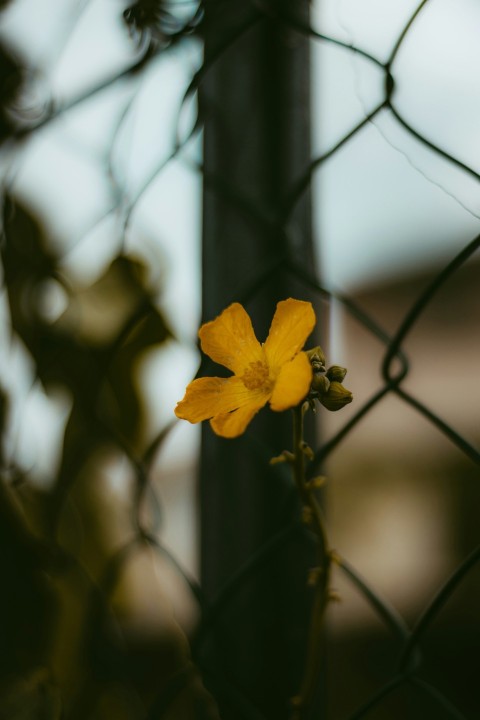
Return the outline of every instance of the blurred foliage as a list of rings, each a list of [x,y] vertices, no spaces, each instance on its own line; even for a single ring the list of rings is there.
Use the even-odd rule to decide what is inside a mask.
[[[13,109],[22,87],[24,73],[21,65],[4,45],[0,44],[0,143],[4,141],[8,136],[12,134],[15,128],[15,123]],[[0,12],[5,7],[6,2],[0,4]]]
[[[0,467],[4,467],[6,462],[5,455],[5,451],[3,439],[6,426],[8,410],[8,403],[7,396],[3,389],[0,386]]]
[[[132,32],[142,35],[146,32],[150,33],[152,37],[164,45],[168,44],[181,37],[192,33],[196,30],[203,16],[202,4],[195,0],[189,0],[179,3],[174,0],[138,0],[124,10],[123,17],[125,22]]]
[[[85,442],[88,447],[108,437],[122,435],[133,443],[141,441],[144,420],[142,404],[135,378],[135,368],[140,356],[151,346],[161,344],[171,336],[168,326],[155,304],[153,296],[147,285],[147,270],[140,261],[120,255],[116,257],[100,278],[90,287],[78,290],[71,289],[57,270],[57,260],[50,250],[39,225],[24,208],[7,198],[5,209],[5,240],[1,253],[11,315],[12,329],[24,343],[35,363],[35,374],[45,388],[61,386],[72,396],[73,410],[66,436],[65,455],[70,451],[70,438],[77,445],[81,433],[86,432]],[[68,299],[67,307],[57,320],[51,323],[48,312],[49,292],[57,285],[61,286]]]
[[[145,717],[148,708],[165,708],[165,717],[216,718],[216,709],[191,663],[188,641],[175,619],[170,601],[158,578],[156,544],[138,524],[141,478],[134,475],[145,444],[145,413],[138,372],[139,362],[146,351],[167,341],[172,333],[157,304],[156,291],[149,286],[147,267],[138,259],[119,254],[92,285],[74,288],[59,269],[59,261],[42,226],[27,208],[9,196],[5,202],[1,257],[8,300],[12,335],[22,342],[33,363],[32,377],[39,381],[47,394],[59,388],[71,401],[58,472],[46,489],[30,484],[29,475],[10,465],[7,469],[11,482],[0,484],[0,569],[4,590],[0,595],[0,705],[9,720],[109,718],[132,720]],[[111,485],[111,473],[120,467],[130,467],[120,491]],[[0,394],[0,421],[4,424],[8,407],[8,390]],[[64,301],[60,311],[53,300],[60,295]]]

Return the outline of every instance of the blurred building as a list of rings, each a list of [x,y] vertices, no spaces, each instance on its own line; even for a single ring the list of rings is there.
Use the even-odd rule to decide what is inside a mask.
[[[478,467],[461,449],[416,408],[391,392],[372,408],[337,446],[327,463],[327,516],[332,545],[356,570],[376,592],[398,610],[411,628],[447,579],[479,544],[478,519],[480,488]],[[480,357],[480,297],[478,291],[479,265],[473,260],[454,273],[429,302],[401,346],[409,361],[409,371],[401,387],[477,449],[480,441],[478,361]],[[328,673],[331,683],[332,717],[346,717],[391,677],[398,659],[398,644],[362,594],[338,570],[334,582],[341,599],[330,611],[330,651]],[[421,644],[425,654],[422,676],[434,683],[469,718],[479,710],[474,678],[477,650],[480,637],[480,568],[473,566],[433,622]],[[349,367],[346,383],[354,394],[355,402],[341,412],[322,418],[327,439],[340,429],[383,384],[381,368],[386,346],[347,313],[342,317],[344,352],[334,361]],[[429,271],[370,286],[355,294],[354,301],[392,337],[410,308],[441,268],[434,267]],[[435,716],[429,703],[422,705],[421,693],[410,688],[386,699],[370,716],[378,719],[444,717],[441,711]]]

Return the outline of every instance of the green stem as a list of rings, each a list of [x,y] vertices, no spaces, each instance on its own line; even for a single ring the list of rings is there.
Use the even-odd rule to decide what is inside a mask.
[[[317,567],[315,571],[315,594],[312,607],[306,659],[304,675],[299,694],[292,699],[292,711],[291,720],[302,720],[312,699],[318,679],[321,659],[323,622],[326,608],[329,598],[329,583],[331,556],[328,544],[323,517],[320,506],[315,495],[315,488],[305,479],[305,455],[306,445],[303,438],[303,420],[304,408],[300,406],[294,409],[294,455],[292,464],[295,483],[307,514],[306,518],[310,524],[317,537]]]

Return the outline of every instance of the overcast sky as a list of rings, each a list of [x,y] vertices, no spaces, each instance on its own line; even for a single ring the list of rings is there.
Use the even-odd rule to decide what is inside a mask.
[[[458,169],[410,136],[386,110],[378,116],[324,166],[317,176],[316,215],[322,262],[322,272],[329,283],[348,291],[382,277],[434,264],[436,258],[445,258],[480,231],[480,187],[477,179]],[[396,107],[409,124],[439,147],[480,173],[480,87],[478,83],[480,64],[480,5],[472,0],[433,0],[426,4],[412,26],[392,66],[396,87],[393,99]],[[315,155],[329,149],[380,102],[383,91],[383,74],[377,66],[360,56],[333,45],[317,42],[314,46],[313,65],[317,120],[313,126]],[[318,30],[358,46],[383,62],[387,60],[399,33],[418,4],[411,0],[362,0],[323,0],[315,5],[314,23]]]

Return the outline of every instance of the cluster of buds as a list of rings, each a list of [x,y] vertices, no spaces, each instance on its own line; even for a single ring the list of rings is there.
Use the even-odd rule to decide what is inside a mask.
[[[339,410],[351,402],[353,398],[352,393],[343,386],[342,383],[347,373],[346,369],[336,365],[326,368],[326,362],[325,355],[321,347],[319,346],[307,351],[306,353],[312,365],[313,375],[310,391],[307,399],[314,410],[314,399],[318,399],[321,404],[329,410],[334,411]]]

